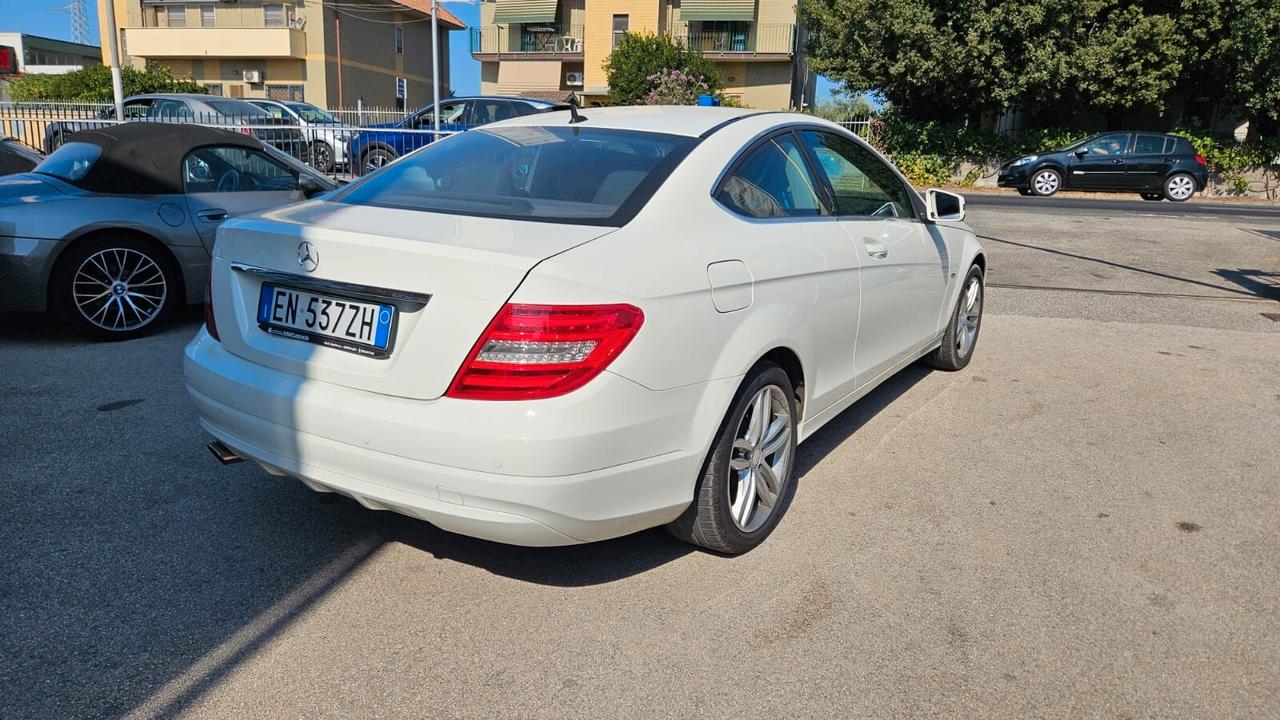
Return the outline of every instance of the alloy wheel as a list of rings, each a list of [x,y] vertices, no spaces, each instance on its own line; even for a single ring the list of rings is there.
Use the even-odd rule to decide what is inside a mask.
[[[376,151],[366,156],[365,169],[365,174],[372,173],[388,164],[392,160],[386,154],[380,151]]]
[[[784,390],[776,385],[769,385],[757,391],[740,422],[732,447],[728,473],[729,512],[736,526],[743,532],[752,532],[763,526],[775,509],[791,473],[793,422]]]
[[[1049,171],[1045,171],[1036,175],[1033,181],[1035,192],[1041,195],[1050,195],[1054,193],[1058,190],[1060,181],[1056,173]]]
[[[72,285],[73,297],[78,310],[88,322],[106,331],[123,332],[138,329],[152,322],[164,308],[167,295],[167,284],[163,271],[154,259],[143,253],[129,248],[108,248],[92,254],[83,261],[75,273]]]
[[[960,310],[957,314],[955,338],[957,355],[963,358],[970,352],[975,342],[981,317],[982,301],[982,284],[977,276],[971,277],[965,289]]]
[[[1189,176],[1183,175],[1179,175],[1170,179],[1167,186],[1167,193],[1172,199],[1179,200],[1183,200],[1189,198],[1194,192],[1194,182]]]

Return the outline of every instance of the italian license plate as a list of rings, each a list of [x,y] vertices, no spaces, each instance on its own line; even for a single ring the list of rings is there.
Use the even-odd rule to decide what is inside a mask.
[[[264,283],[261,289],[257,317],[260,328],[271,334],[322,345],[349,352],[376,357],[386,357],[389,353],[397,312],[396,306],[309,292],[293,288]]]

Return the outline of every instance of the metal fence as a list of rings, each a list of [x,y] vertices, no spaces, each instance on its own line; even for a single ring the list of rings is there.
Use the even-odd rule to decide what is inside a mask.
[[[873,117],[867,116],[838,122],[838,124],[864,139],[869,139]]]
[[[309,124],[294,119],[260,115],[235,115],[216,113],[157,113],[153,105],[150,111],[133,112],[126,106],[125,122],[187,123],[224,129],[255,137],[321,172],[343,179],[364,174],[431,142],[437,134],[428,123],[418,127],[372,127],[381,124],[399,124],[407,117],[403,109],[363,108],[329,111],[340,122]],[[73,139],[76,133],[119,124],[112,104],[38,102],[34,103],[0,103],[0,136],[13,138],[47,155]],[[441,130],[439,136],[449,135],[451,131]]]

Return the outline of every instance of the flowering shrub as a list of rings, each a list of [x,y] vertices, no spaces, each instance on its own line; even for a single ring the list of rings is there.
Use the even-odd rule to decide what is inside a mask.
[[[643,103],[649,105],[696,105],[699,96],[711,93],[711,86],[703,76],[686,73],[677,69],[663,69],[646,77],[651,89],[644,95]]]

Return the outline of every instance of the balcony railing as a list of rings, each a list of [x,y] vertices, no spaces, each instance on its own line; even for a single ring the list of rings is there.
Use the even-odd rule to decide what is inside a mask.
[[[510,25],[491,25],[470,29],[470,52],[474,54],[527,55],[535,57],[548,56],[581,56],[583,52],[584,27],[580,25],[538,24],[514,24]]]
[[[683,40],[688,48],[709,56],[770,55],[788,55],[794,52],[795,26],[791,24],[772,24],[744,23],[731,29],[704,30],[704,24],[678,25],[674,30],[675,37]]]

